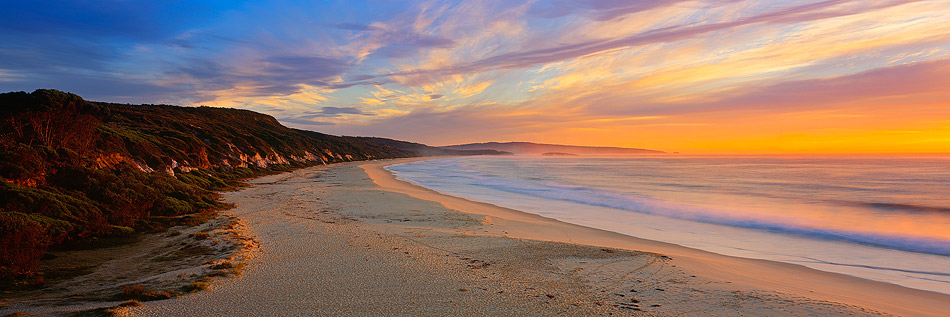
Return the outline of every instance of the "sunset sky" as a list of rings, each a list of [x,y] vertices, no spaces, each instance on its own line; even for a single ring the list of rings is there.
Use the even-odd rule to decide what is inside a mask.
[[[525,141],[582,145],[637,147],[687,153],[789,153],[950,152],[950,0],[790,1],[566,0],[520,1],[117,1],[5,1],[0,7],[0,91],[52,88],[76,93],[89,100],[136,103],[158,103],[243,108],[270,114],[288,126],[334,134],[388,137],[437,145],[490,141]]]

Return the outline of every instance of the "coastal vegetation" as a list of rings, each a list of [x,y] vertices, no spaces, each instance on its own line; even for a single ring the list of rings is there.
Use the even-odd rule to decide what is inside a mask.
[[[244,178],[318,164],[371,159],[416,156],[413,152],[349,137],[341,137],[284,127],[273,117],[245,110],[205,107],[182,107],[166,105],[132,105],[86,101],[77,95],[55,90],[37,90],[31,93],[17,92],[0,94],[0,213],[0,275],[6,281],[42,282],[42,273],[38,271],[40,260],[49,248],[106,238],[126,236],[143,231],[159,231],[174,225],[201,223],[229,205],[219,201],[217,191],[240,187]]]

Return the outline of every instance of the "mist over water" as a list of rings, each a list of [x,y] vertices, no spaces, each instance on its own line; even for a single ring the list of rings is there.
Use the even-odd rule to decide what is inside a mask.
[[[711,157],[618,157],[608,158],[567,157],[468,157],[427,160],[387,167],[400,178],[444,193],[538,214],[568,222],[735,256],[775,260],[928,290],[950,293],[950,194],[950,158],[937,157],[925,158]]]

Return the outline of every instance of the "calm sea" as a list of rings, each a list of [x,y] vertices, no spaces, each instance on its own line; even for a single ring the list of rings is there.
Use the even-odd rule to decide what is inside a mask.
[[[722,157],[692,157],[688,156],[615,158],[510,156],[506,157],[458,157],[420,161],[386,167],[399,178],[443,193],[537,214],[567,222],[734,256],[774,260],[922,289],[950,294],[950,157],[914,158]]]

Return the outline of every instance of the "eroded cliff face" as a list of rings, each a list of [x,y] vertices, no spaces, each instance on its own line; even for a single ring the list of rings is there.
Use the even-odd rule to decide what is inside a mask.
[[[73,168],[100,170],[132,169],[147,173],[161,173],[174,176],[200,169],[226,171],[244,168],[266,169],[276,165],[309,165],[372,159],[415,156],[413,152],[357,138],[335,136],[309,131],[287,128],[271,116],[246,110],[204,107],[181,107],[165,105],[135,105],[89,102],[76,95],[53,90],[38,90],[32,93],[21,92],[0,94],[0,118],[4,124],[0,126],[0,179],[14,185],[38,188],[48,185],[47,178]]]
[[[237,187],[243,178],[309,165],[381,158],[409,157],[414,153],[357,139],[288,128],[270,116],[246,110],[203,107],[182,107],[163,105],[131,105],[89,102],[76,95],[53,90],[38,90],[32,93],[0,93],[0,243],[0,275],[31,275],[37,272],[39,260],[49,246],[65,241],[124,234],[140,229],[154,230],[179,222],[188,223],[207,213],[228,207],[218,200],[217,191]]]
[[[31,94],[21,93],[2,94],[0,113],[7,125],[0,129],[0,145],[5,145],[10,152],[21,143],[23,149],[50,152],[49,150],[36,150],[37,145],[54,151],[63,148],[76,152],[77,164],[98,169],[113,169],[127,165],[144,172],[160,172],[171,175],[202,169],[267,168],[273,165],[298,163],[307,164],[320,164],[380,158],[407,157],[415,154],[385,145],[369,142],[355,138],[341,137],[287,128],[270,116],[245,110],[203,107],[180,107],[164,105],[128,105],[88,102],[78,96],[55,91],[39,90]],[[28,181],[25,177],[20,183],[39,186],[43,181]],[[48,155],[39,153],[36,160],[46,160]]]
[[[117,152],[96,154],[91,161],[91,167],[99,169],[114,169],[124,165],[133,167],[142,172],[161,172],[173,176],[177,173],[186,173],[201,169],[211,169],[222,168],[226,169],[255,167],[260,168],[266,168],[272,165],[284,165],[293,163],[314,164],[324,164],[352,161],[356,160],[352,154],[344,154],[336,153],[330,149],[319,149],[318,155],[306,150],[299,155],[282,155],[272,148],[268,148],[264,155],[253,149],[243,149],[231,143],[226,143],[227,151],[223,153],[211,153],[203,146],[193,154],[182,157],[162,157],[159,164],[149,164],[143,159],[139,157],[134,157],[130,154]],[[372,159],[377,157],[371,154],[363,154],[362,159]],[[31,185],[35,186],[36,182],[32,181]]]
[[[179,172],[188,172],[198,169],[267,168],[273,165],[298,163],[321,164],[381,158],[408,157],[414,153],[354,138],[340,137],[286,128],[270,116],[243,110],[212,108],[186,108],[166,106],[118,106],[112,109],[115,118],[127,119],[117,123],[137,131],[150,130],[152,136],[158,135],[162,139],[152,140],[145,146],[126,146],[127,155],[144,171],[159,171],[172,175]],[[150,107],[156,107],[166,113],[157,120],[147,120],[156,113],[144,114],[143,110]],[[128,145],[128,137],[117,132],[123,142],[112,142]],[[157,122],[162,123],[143,126],[142,122]],[[156,147],[152,144],[165,145]]]

